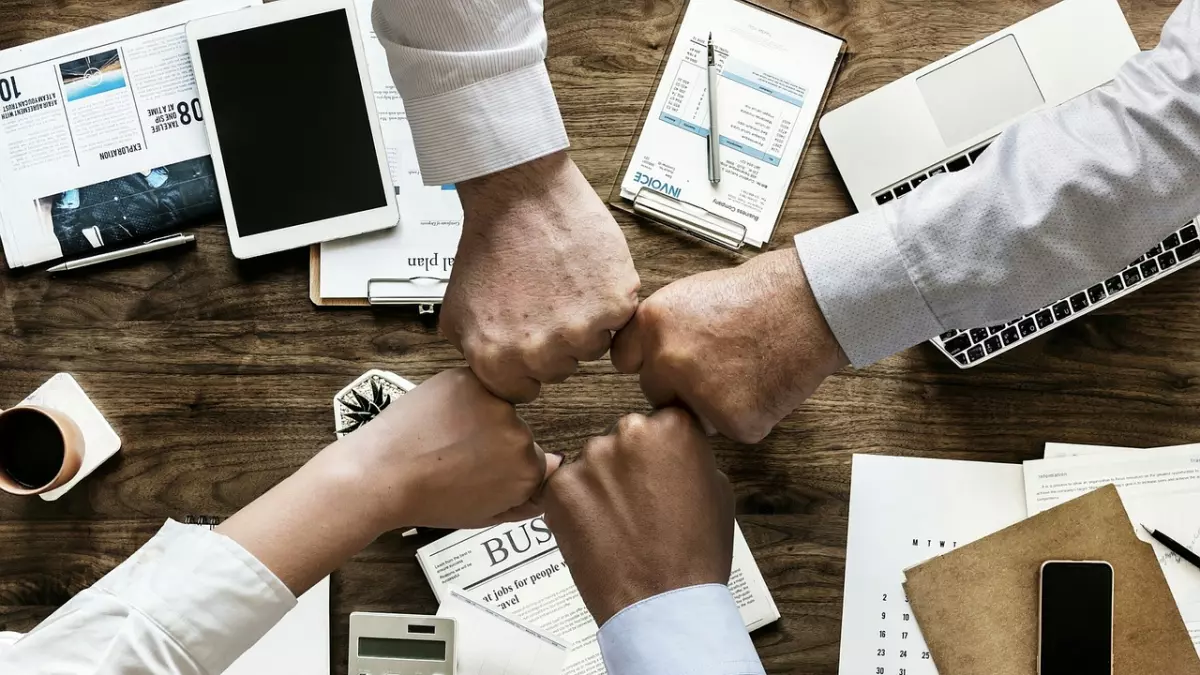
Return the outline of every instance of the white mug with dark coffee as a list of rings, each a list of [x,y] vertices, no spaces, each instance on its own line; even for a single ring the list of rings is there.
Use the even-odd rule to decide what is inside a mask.
[[[15,495],[35,495],[53,490],[70,482],[80,470],[84,454],[84,437],[77,424],[62,412],[48,408],[21,404],[0,413],[0,489]]]

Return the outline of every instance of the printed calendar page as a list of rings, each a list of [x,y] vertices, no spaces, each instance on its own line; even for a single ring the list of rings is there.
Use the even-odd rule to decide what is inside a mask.
[[[904,570],[1026,518],[1023,472],[1021,465],[865,455],[855,455],[853,463],[839,675],[936,675],[933,659],[923,639],[903,590]]]

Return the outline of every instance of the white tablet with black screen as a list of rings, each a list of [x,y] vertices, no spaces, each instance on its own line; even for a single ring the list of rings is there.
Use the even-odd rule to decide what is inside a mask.
[[[398,212],[353,0],[287,0],[194,21],[186,27],[233,255],[247,258],[392,227],[398,223]]]

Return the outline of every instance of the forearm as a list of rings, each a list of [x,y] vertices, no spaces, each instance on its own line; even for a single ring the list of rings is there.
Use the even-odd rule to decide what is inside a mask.
[[[375,29],[387,53],[393,78],[405,104],[424,181],[430,185],[456,183],[518,165],[566,148],[568,142],[544,62],[547,46],[541,0],[375,0],[373,17]]]
[[[387,528],[380,522],[374,496],[368,490],[367,470],[355,457],[366,435],[353,434],[326,448],[294,474],[241,510],[218,527],[217,531],[235,541],[265,566],[298,597],[365,547]]]
[[[815,294],[837,338],[856,365],[864,365],[951,328],[964,328],[1004,321],[1065,296],[1115,272],[1200,211],[1200,48],[1195,37],[1200,31],[1200,15],[1196,0],[1185,0],[1164,29],[1162,44],[1125,64],[1112,83],[1061,106],[1027,117],[1006,130],[970,170],[933,178],[906,199],[798,236],[796,244]]]

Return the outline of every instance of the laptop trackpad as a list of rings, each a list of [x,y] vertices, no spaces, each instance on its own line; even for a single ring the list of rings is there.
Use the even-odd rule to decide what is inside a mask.
[[[1044,100],[1014,36],[1009,35],[918,78],[917,84],[946,146],[954,146],[1042,104]]]

